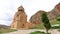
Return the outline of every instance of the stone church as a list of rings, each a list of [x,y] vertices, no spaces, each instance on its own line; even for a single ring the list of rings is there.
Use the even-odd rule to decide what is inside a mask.
[[[24,29],[22,28],[26,29],[24,28],[28,29],[26,28],[31,28],[36,24],[28,23],[27,20],[27,16],[25,12],[24,13],[24,9],[21,5],[19,8],[18,6],[18,12],[16,12],[14,16],[13,21],[10,27],[12,29]]]

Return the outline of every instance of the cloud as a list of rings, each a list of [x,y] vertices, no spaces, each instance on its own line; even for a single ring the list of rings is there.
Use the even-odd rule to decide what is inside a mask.
[[[5,25],[11,26],[10,25],[12,21],[0,20],[0,24]]]
[[[8,11],[10,12],[0,13],[0,24],[9,25],[10,25],[10,24],[13,19],[13,15],[14,17],[13,12]]]
[[[14,13],[16,12],[13,6],[14,6],[13,3],[13,1],[11,0],[0,0],[0,24],[9,25],[10,25],[13,19]]]

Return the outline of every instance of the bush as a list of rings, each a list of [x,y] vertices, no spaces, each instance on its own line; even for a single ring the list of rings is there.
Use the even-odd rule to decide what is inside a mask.
[[[29,33],[31,34],[46,34],[44,32],[36,31],[34,32]]]

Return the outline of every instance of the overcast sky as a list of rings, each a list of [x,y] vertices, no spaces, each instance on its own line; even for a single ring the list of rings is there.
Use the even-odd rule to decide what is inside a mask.
[[[47,11],[47,12],[53,9],[55,5],[59,3],[60,1],[60,0],[0,0],[0,24],[9,25],[11,24],[14,14],[17,12],[17,8],[22,5],[25,9],[25,11],[27,15],[28,21],[30,17],[38,11],[41,10]]]

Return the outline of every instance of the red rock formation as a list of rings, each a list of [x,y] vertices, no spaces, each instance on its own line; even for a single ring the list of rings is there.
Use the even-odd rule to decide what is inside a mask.
[[[37,24],[42,23],[41,18],[43,12],[45,12],[41,10],[39,11],[31,17],[29,21],[32,23]]]
[[[54,7],[54,9],[49,12],[48,11],[48,16],[49,20],[53,20],[54,19],[59,15],[60,15],[60,3],[58,4]]]
[[[60,3],[59,3],[55,6],[59,11],[60,9]]]

